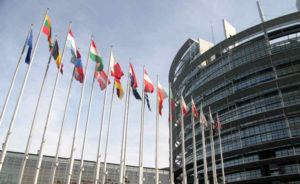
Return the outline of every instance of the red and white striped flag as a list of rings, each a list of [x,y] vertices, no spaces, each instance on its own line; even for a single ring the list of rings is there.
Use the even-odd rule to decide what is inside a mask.
[[[182,110],[186,116],[187,118],[188,114],[189,110],[190,110],[188,106],[186,104],[183,97],[181,95],[181,102]]]
[[[144,91],[146,93],[153,93],[154,89],[154,87],[149,76],[148,77],[148,72],[147,74],[146,70],[144,70],[144,86],[145,84]]]

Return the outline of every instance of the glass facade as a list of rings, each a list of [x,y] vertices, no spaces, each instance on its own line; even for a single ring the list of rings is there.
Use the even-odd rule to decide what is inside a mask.
[[[190,97],[192,95],[199,111],[201,103],[207,120],[210,106],[214,120],[218,113],[222,128],[221,133],[226,183],[291,183],[300,182],[300,74],[300,25],[294,22],[300,17],[296,12],[266,22],[269,37],[265,38],[263,34],[262,25],[257,25],[242,32],[220,43],[201,55],[197,52],[187,59],[187,54],[197,46],[197,41],[181,48],[182,57],[176,56],[171,66],[169,77],[174,95],[175,101],[179,101],[181,92],[186,102],[191,107]],[[180,105],[175,103],[173,134],[173,159],[175,174],[175,182],[180,184],[182,177],[181,146],[180,125]],[[184,118],[185,130],[186,165],[188,177],[188,183],[193,183],[193,155],[191,117]],[[199,183],[203,183],[203,161],[200,123],[196,121],[196,146]],[[211,153],[209,130],[208,126],[205,130],[209,180],[212,181]],[[220,153],[218,135],[214,135],[218,180],[220,184],[222,180]],[[180,64],[180,70],[175,66]],[[204,68],[203,62],[207,63]]]
[[[0,184],[17,184],[22,160],[24,154],[20,153],[12,152],[8,152],[0,176]],[[51,179],[52,170],[55,164],[55,157],[44,156],[43,159],[39,176],[38,184],[49,184]],[[25,171],[23,179],[22,184],[32,184],[37,160],[37,155],[30,155],[26,165]],[[55,180],[54,184],[65,184],[67,178],[69,159],[64,158],[60,158],[58,167],[56,173]],[[84,161],[84,168],[81,183],[84,184],[93,184],[93,180],[95,175],[95,169],[96,163],[91,161]],[[108,175],[106,180],[106,184],[117,184],[119,179],[119,165],[115,164],[108,164],[107,169]],[[138,184],[138,174],[139,168],[135,166],[126,166],[126,184]],[[154,184],[155,182],[154,176],[155,176],[155,168],[144,168],[144,184]],[[76,184],[78,178],[80,162],[79,160],[75,160],[72,178],[71,183]],[[161,183],[165,184],[169,184],[169,171],[163,169],[159,171],[160,179]],[[103,163],[101,163],[100,176],[100,183],[102,182],[103,168]]]

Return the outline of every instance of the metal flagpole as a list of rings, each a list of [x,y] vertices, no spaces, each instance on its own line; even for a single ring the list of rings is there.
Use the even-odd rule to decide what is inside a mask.
[[[100,165],[101,151],[101,145],[103,129],[104,121],[105,110],[107,94],[108,83],[109,79],[107,77],[106,86],[104,97],[104,100],[102,112],[102,118],[100,128],[100,132],[98,144],[97,160],[96,163],[96,172],[94,182],[94,184],[98,184],[99,178]],[[107,76],[109,76],[111,70],[110,65],[110,64],[112,57],[112,45],[111,47],[110,58],[108,68]]]
[[[218,128],[218,132],[219,140],[220,150],[221,162],[222,172],[223,184],[227,183],[226,182],[224,167],[223,158],[222,143],[220,132],[220,122],[218,112],[217,114]]]
[[[209,184],[207,169],[207,165],[206,150],[205,136],[205,132],[204,127],[207,122],[201,122],[201,118],[202,116],[204,117],[203,111],[202,108],[202,104],[201,102],[200,116],[199,120],[201,128],[202,140],[202,146],[203,156],[204,178],[205,184]]]
[[[38,159],[36,167],[35,175],[34,177],[33,184],[37,184],[38,179],[41,165],[42,161],[44,144],[45,144],[46,140],[46,134],[48,126],[49,120],[51,116],[53,104],[55,97],[57,87],[59,79],[60,73],[63,63],[63,58],[65,51],[67,39],[67,36],[66,37],[66,38],[62,54],[61,58],[61,62],[56,75],[56,78],[52,94],[50,104],[48,111],[46,122],[44,126],[43,134],[41,143],[40,148],[38,152]],[[68,36],[68,33],[71,27],[71,23],[70,21],[67,34]]]
[[[181,110],[181,130],[182,146],[182,162],[183,178],[183,184],[187,184],[187,177],[185,165],[186,165],[185,162],[185,143],[184,128],[184,120],[183,115],[182,102],[182,100],[180,104]]]
[[[114,96],[115,86],[113,83],[112,96],[110,106],[109,118],[108,121],[107,133],[106,142],[105,149],[104,162],[103,171],[102,184],[105,184],[105,181],[107,173],[106,169],[107,165],[107,160],[108,146],[109,142],[110,130],[111,120],[112,108]],[[114,82],[115,84],[115,81]]]
[[[1,128],[3,118],[6,111],[7,105],[11,95],[12,89],[14,85],[16,79],[17,73],[18,75],[19,67],[20,67],[22,58],[27,44],[32,30],[33,24],[31,24],[29,30],[27,37],[24,44],[23,48],[21,52],[21,54],[19,58],[19,60],[17,64],[17,66],[15,70],[11,84],[7,95],[6,98],[1,114],[0,119],[0,126]]]
[[[128,116],[129,106],[130,88],[130,83],[129,70],[128,72],[128,76],[127,83],[126,94],[125,105],[124,120],[122,136],[121,152],[120,165],[120,172],[119,183],[122,184],[124,180],[125,175],[125,155],[127,140],[127,134]],[[130,71],[130,67],[129,65],[129,69]]]
[[[211,158],[212,162],[213,176],[213,182],[214,184],[218,184],[217,177],[216,169],[215,160],[215,155],[214,144],[213,131],[212,126],[212,122],[210,122],[210,134],[211,150]],[[209,106],[209,112],[211,116],[211,110]]]
[[[84,159],[83,161],[85,147],[87,134],[89,121],[90,114],[90,110],[92,105],[93,96],[94,86],[95,78],[93,74],[92,86],[91,88],[91,92],[90,96],[88,109],[86,122],[85,127],[83,143],[81,155],[80,166],[79,174],[78,179],[78,184],[82,183],[81,182],[82,173],[84,170],[84,165],[83,167],[84,161]],[[95,71],[96,73],[97,66],[96,64],[95,67]]]
[[[58,143],[56,151],[55,161],[55,165],[52,171],[51,181],[50,184],[54,184],[55,177],[57,166],[58,168],[59,162],[58,157],[59,155],[61,142],[63,130],[64,129],[64,125],[66,118],[67,111],[69,103],[70,93],[71,93],[72,85],[74,77],[75,71],[75,67],[74,65],[73,73],[71,77],[71,79],[68,92],[67,98],[64,111],[63,120],[61,125],[60,132],[59,136]]]
[[[198,184],[198,179],[197,164],[196,148],[195,127],[194,115],[195,116],[193,109],[192,111],[192,115],[191,118],[192,124],[192,128],[193,144],[193,152],[194,168],[194,184]],[[192,97],[191,95],[191,100],[193,106],[194,104],[194,102]]]
[[[22,182],[23,177],[25,168],[26,166],[27,161],[29,157],[29,151],[31,143],[32,138],[32,134],[36,123],[37,114],[39,109],[40,101],[42,95],[44,90],[45,83],[47,76],[51,59],[52,55],[53,49],[52,50],[50,53],[50,54],[46,68],[43,79],[39,95],[37,103],[34,114],[33,120],[32,122],[30,131],[26,146],[26,147],[23,160],[20,171],[18,183],[21,184]],[[56,36],[54,42],[54,44],[56,40]]]
[[[172,152],[173,148],[172,133],[172,124],[173,118],[172,114],[173,116],[171,101],[171,83],[169,83],[169,117],[170,121],[169,128],[169,149],[170,157],[169,161],[170,167],[170,174],[169,172],[170,178],[170,184],[174,184],[174,180],[173,165],[173,156]]]
[[[144,99],[145,101],[144,94],[144,87],[145,89],[144,78],[145,68],[143,65],[143,79],[142,94],[142,98],[141,115],[141,121],[140,134],[140,138],[139,155],[139,184],[143,184],[143,150],[144,146],[143,142],[144,136],[143,138],[144,130],[144,108],[145,104]]]
[[[7,148],[10,136],[12,133],[12,132],[17,114],[18,112],[19,106],[22,99],[24,90],[26,85],[28,76],[30,72],[33,61],[36,51],[40,38],[45,20],[48,13],[49,9],[47,9],[43,22],[35,44],[30,62],[25,75],[20,93],[18,98],[17,103],[15,107],[14,113],[10,123],[6,138],[2,148],[2,152],[0,160],[0,172],[1,172],[5,157],[6,156]],[[2,115],[1,118],[3,115],[2,113]]]
[[[159,137],[159,111],[158,94],[158,75],[157,78],[157,86],[156,90],[157,88],[156,101],[156,147],[155,152],[156,150],[155,155],[155,178],[156,184],[159,184],[159,176],[158,167],[158,163],[159,157],[158,159],[159,149],[158,151],[159,147],[158,143]],[[162,98],[161,100],[163,100]]]
[[[84,74],[84,78],[82,86],[80,100],[78,109],[76,122],[74,131],[72,145],[71,149],[70,162],[68,170],[67,183],[68,184],[70,184],[72,174],[73,170],[74,160],[75,145],[76,137],[78,132],[78,128],[80,119],[82,104],[83,96],[85,88],[86,80],[87,77],[86,77],[89,60],[90,56],[89,56],[91,45],[90,43],[90,45],[89,50],[87,58],[87,61]],[[93,36],[91,36],[91,41],[92,43],[93,37]]]

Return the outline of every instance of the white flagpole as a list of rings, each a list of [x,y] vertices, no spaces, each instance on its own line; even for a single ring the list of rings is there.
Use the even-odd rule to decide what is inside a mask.
[[[158,163],[159,157],[158,159],[159,149],[158,141],[159,139],[159,111],[158,94],[158,75],[157,77],[157,86],[156,90],[157,88],[156,101],[156,141],[155,162],[155,178],[156,184],[159,184],[159,178]]]
[[[36,41],[33,51],[32,56],[30,60],[29,67],[28,65],[27,71],[25,75],[20,93],[18,98],[17,103],[15,107],[14,113],[10,123],[6,138],[4,144],[2,148],[2,152],[0,160],[0,172],[1,172],[4,161],[6,155],[8,143],[13,129],[16,117],[18,113],[19,106],[22,99],[24,90],[27,82],[28,76],[30,72],[33,61],[36,51],[40,38],[45,20],[48,13],[49,9],[47,9],[46,14],[43,21],[41,28]],[[3,117],[3,114],[2,115]]]
[[[126,96],[125,104],[124,121],[123,128],[122,139],[121,150],[120,167],[120,172],[119,183],[122,184],[124,180],[125,174],[125,156],[127,140],[127,134],[128,116],[129,106],[130,88],[130,83],[129,70],[128,73],[128,77],[127,81]],[[129,65],[129,69],[130,71],[130,67]]]
[[[170,180],[170,184],[174,184],[174,180],[173,165],[173,156],[172,152],[173,148],[172,133],[172,124],[173,119],[172,115],[173,115],[172,109],[171,94],[171,83],[169,83],[169,117],[170,121],[169,128],[169,150],[170,158],[169,162],[170,166],[170,174],[169,172]]]
[[[58,69],[56,76],[56,78],[52,94],[51,99],[50,105],[48,111],[46,122],[44,126],[43,134],[41,143],[40,148],[38,152],[38,159],[36,167],[36,169],[34,177],[33,184],[37,184],[40,170],[41,165],[42,161],[44,144],[45,144],[46,140],[46,134],[50,117],[51,117],[53,104],[55,97],[57,87],[59,79],[60,73],[63,63],[63,58],[65,51],[67,39],[67,36],[66,37],[66,38],[62,54],[61,59],[61,63]],[[71,23],[70,21],[67,34],[68,36],[68,33],[71,27]]]
[[[74,131],[72,144],[70,158],[70,162],[68,170],[67,183],[68,184],[70,184],[73,170],[74,160],[74,153],[76,148],[75,147],[75,143],[78,131],[78,128],[80,119],[82,104],[83,97],[85,88],[87,71],[89,60],[90,56],[89,56],[91,45],[90,43],[90,45],[88,55],[87,57],[87,61],[84,74],[84,78],[82,86],[80,100],[78,109],[76,122]],[[91,36],[91,43],[93,39],[93,36]]]
[[[107,165],[107,158],[108,148],[110,133],[111,118],[112,110],[113,101],[114,97],[115,86],[113,83],[112,96],[110,106],[109,118],[108,121],[107,133],[106,142],[105,149],[104,162],[103,171],[102,184],[105,184],[106,177],[107,173],[106,169]],[[115,81],[114,82],[115,84]]]
[[[227,183],[226,182],[224,167],[223,158],[222,143],[222,141],[220,133],[220,122],[218,113],[217,113],[218,129],[219,142],[220,150],[221,162],[222,172],[223,184]]]
[[[97,160],[96,163],[96,172],[94,182],[94,184],[98,184],[99,178],[100,167],[101,149],[102,134],[103,132],[104,119],[106,102],[107,94],[108,83],[109,79],[107,77],[106,86],[104,97],[104,100],[102,112],[102,118],[100,128],[100,132],[98,144]],[[110,66],[110,62],[112,58],[112,45],[111,47],[110,58],[108,68],[107,76],[109,76],[111,70]]]
[[[213,182],[214,184],[218,184],[217,177],[216,169],[215,160],[215,155],[214,144],[213,131],[212,127],[212,123],[210,120],[210,134],[211,150],[211,158],[212,162],[213,178]],[[211,110],[209,106],[209,112],[211,116]]]
[[[186,166],[185,159],[185,142],[184,127],[184,120],[183,113],[182,104],[182,100],[180,104],[181,112],[181,130],[182,146],[182,162],[183,178],[183,184],[187,184],[187,178],[186,169],[185,164]]]
[[[205,184],[209,184],[207,169],[206,147],[205,134],[204,125],[205,127],[205,122],[201,122],[201,118],[199,118],[200,126],[201,126],[202,142],[203,159],[204,177],[204,180]],[[201,109],[200,113],[201,113],[200,117],[203,116],[204,116],[202,108],[202,102],[201,105]]]
[[[192,124],[192,128],[193,144],[193,153],[194,169],[194,184],[198,184],[198,179],[197,164],[196,148],[195,127],[194,115],[195,116],[193,109],[192,110],[192,114],[191,118]],[[192,97],[191,95],[191,100],[193,106],[194,104],[194,102]]]
[[[84,170],[84,160],[83,160],[86,142],[86,140],[88,129],[89,119],[90,115],[90,111],[92,104],[93,96],[94,86],[95,78],[93,74],[93,77],[91,91],[90,96],[88,109],[86,122],[85,127],[83,143],[81,155],[80,166],[79,174],[78,179],[78,184],[82,183],[81,182],[82,173]],[[97,66],[96,64],[95,71],[96,73]]]
[[[19,177],[18,184],[21,184],[22,182],[23,176],[27,161],[29,157],[29,151],[31,143],[32,135],[36,122],[37,114],[39,109],[40,101],[42,95],[44,90],[44,87],[47,76],[50,63],[52,55],[53,49],[52,50],[50,53],[50,54],[47,65],[44,75],[40,91],[37,103],[34,114],[33,120],[32,122],[30,131],[26,146],[23,160],[20,171]],[[54,44],[56,40],[56,38],[55,37]]]
[[[143,142],[144,138],[143,136],[144,132],[144,108],[145,104],[144,99],[145,101],[144,94],[144,90],[145,86],[144,81],[144,75],[145,67],[143,67],[143,79],[142,94],[142,98],[141,115],[141,123],[140,132],[140,136],[139,157],[139,184],[143,184],[143,152],[144,146]]]
[[[66,118],[67,111],[69,103],[70,93],[71,93],[72,85],[74,77],[75,71],[75,67],[74,65],[73,73],[71,77],[71,79],[68,92],[67,98],[64,111],[63,120],[61,125],[60,132],[59,136],[58,143],[56,151],[55,161],[55,165],[52,171],[51,181],[50,184],[54,184],[55,178],[56,170],[59,164],[58,156],[59,156],[61,142],[63,130],[64,130],[64,125]]]
[[[0,117],[0,126],[1,128],[3,118],[6,111],[7,105],[10,98],[11,94],[16,78],[17,74],[18,74],[19,68],[20,67],[22,58],[27,44],[32,30],[33,24],[31,24],[29,30],[28,34],[26,39],[18,61],[17,66],[15,70],[11,84],[7,95],[6,98],[2,111]]]

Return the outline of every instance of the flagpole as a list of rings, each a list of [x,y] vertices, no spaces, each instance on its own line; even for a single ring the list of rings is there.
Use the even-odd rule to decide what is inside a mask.
[[[64,125],[66,118],[67,110],[68,108],[70,95],[72,87],[73,80],[75,72],[75,65],[73,69],[73,74],[72,74],[70,83],[68,93],[66,102],[64,111],[63,120],[61,125],[60,132],[59,136],[58,143],[56,151],[55,161],[55,165],[52,171],[51,181],[50,184],[54,184],[55,177],[57,166],[58,168],[59,162],[58,157],[59,155],[61,142],[63,130],[64,129]]]
[[[88,109],[86,122],[85,127],[83,143],[81,155],[80,166],[79,174],[78,179],[78,184],[82,183],[81,182],[82,173],[84,170],[84,159],[83,161],[85,147],[87,134],[89,121],[90,114],[90,110],[92,105],[93,95],[94,90],[94,86],[95,78],[93,74],[93,77],[91,91],[90,96]],[[96,73],[97,66],[96,64],[95,67],[95,71]]]
[[[173,115],[172,109],[171,94],[171,83],[169,83],[169,116],[170,120],[169,131],[169,148],[170,160],[169,158],[170,172],[169,174],[170,178],[170,184],[174,184],[174,180],[173,165],[173,156],[172,152],[173,148],[172,133],[172,124],[173,119],[172,115]]]
[[[130,88],[130,80],[129,76],[130,66],[129,67],[127,83],[126,94],[125,104],[124,121],[123,126],[122,139],[121,150],[120,167],[120,172],[119,183],[122,184],[124,180],[125,174],[125,160],[127,140],[127,135],[128,117],[129,106]]]
[[[222,141],[220,133],[220,125],[219,114],[217,113],[218,129],[219,142],[220,150],[221,164],[222,172],[223,184],[227,183],[226,182],[224,167],[223,158],[222,143]]]
[[[82,86],[80,100],[78,109],[76,122],[74,131],[72,145],[71,149],[70,162],[68,170],[67,182],[65,183],[70,184],[72,174],[73,170],[74,160],[75,145],[76,137],[78,132],[78,128],[80,119],[82,104],[85,87],[86,81],[86,77],[89,60],[90,56],[89,56],[91,45],[91,43],[89,49],[89,50],[87,58],[87,61],[84,74],[84,78]],[[93,36],[91,36],[91,41],[93,40]]]
[[[194,184],[198,184],[199,183],[198,180],[197,163],[196,148],[195,127],[195,123],[194,119],[195,113],[194,115],[193,106],[192,108],[192,114],[191,118],[192,124],[192,129],[193,145],[193,152],[194,168]],[[193,99],[191,95],[191,99],[192,105],[195,105]]]
[[[186,165],[185,160],[185,143],[184,128],[184,120],[183,115],[182,102],[182,100],[180,104],[181,110],[181,124],[180,122],[181,127],[181,131],[182,145],[182,162],[183,178],[183,184],[187,184],[187,177],[185,165]]]
[[[26,164],[29,157],[29,151],[31,143],[32,135],[36,122],[38,110],[39,110],[40,100],[44,90],[45,83],[47,76],[51,59],[53,49],[50,53],[48,61],[44,75],[40,91],[37,103],[34,114],[33,120],[32,122],[30,131],[26,146],[24,155],[23,160],[20,171],[19,177],[18,184],[21,184],[22,182],[23,177]],[[56,37],[55,36],[55,40],[54,43],[56,41]]]
[[[66,38],[62,54],[61,58],[61,62],[56,75],[56,78],[52,94],[51,99],[50,105],[48,111],[46,122],[44,126],[43,134],[41,143],[40,148],[38,152],[38,159],[36,167],[36,169],[34,177],[33,184],[37,184],[38,179],[41,165],[42,161],[44,144],[46,141],[46,134],[50,117],[51,117],[53,104],[55,97],[57,87],[59,79],[60,73],[63,63],[63,58],[65,51],[67,39],[67,35]],[[68,33],[71,27],[71,23],[73,22],[70,22],[67,34],[68,36]]]
[[[159,147],[158,143],[159,137],[159,111],[158,94],[158,75],[157,77],[157,86],[156,103],[156,146],[155,151],[156,149],[155,156],[155,178],[156,184],[159,184],[159,177],[158,166],[158,162],[159,158],[158,157],[159,151]]]
[[[213,182],[214,184],[218,184],[217,177],[216,169],[215,160],[215,155],[214,144],[213,131],[212,126],[212,122],[210,122],[210,134],[211,150],[211,158],[212,162],[213,178]],[[211,110],[209,105],[209,112],[211,116]]]
[[[144,108],[145,104],[144,99],[144,90],[145,86],[144,81],[144,74],[145,68],[143,65],[143,79],[142,94],[142,98],[141,115],[141,123],[140,132],[140,136],[139,157],[139,184],[143,184],[143,150],[144,146],[143,142],[144,136],[143,138],[144,130]]]
[[[199,118],[200,126],[201,126],[202,142],[203,159],[204,177],[205,184],[209,184],[207,169],[206,147],[205,138],[205,132],[204,125],[205,127],[205,122],[201,122],[201,118]],[[200,117],[203,116],[202,103],[201,104],[201,109],[200,113],[201,113]]]
[[[109,79],[107,77],[106,83],[106,87],[104,96],[104,100],[102,112],[102,118],[100,128],[100,132],[98,144],[97,158],[96,165],[96,172],[94,182],[94,184],[98,184],[99,176],[100,166],[101,150],[101,145],[103,129],[104,121],[105,110],[107,94],[108,83]],[[107,76],[109,76],[110,70],[110,62],[112,55],[112,45],[111,47],[110,58],[108,68]]]
[[[20,67],[22,58],[27,44],[32,30],[33,24],[31,24],[29,30],[28,34],[26,39],[18,61],[17,66],[14,73],[13,77],[8,93],[6,97],[5,103],[4,103],[0,118],[0,126],[1,128],[3,118],[6,111],[7,105],[10,98],[11,94],[16,78],[17,74],[18,74],[19,68]]]
[[[20,93],[18,98],[17,103],[15,107],[14,113],[10,123],[6,138],[2,148],[2,152],[0,160],[0,174],[2,169],[7,150],[8,143],[13,129],[16,117],[18,113],[19,106],[23,96],[23,94],[27,81],[31,68],[36,51],[40,38],[40,36],[42,32],[44,23],[49,10],[50,9],[47,9],[39,34],[33,50],[32,56],[30,60],[29,67],[28,65],[27,71],[25,75]],[[2,113],[1,117],[1,119],[3,115]]]

